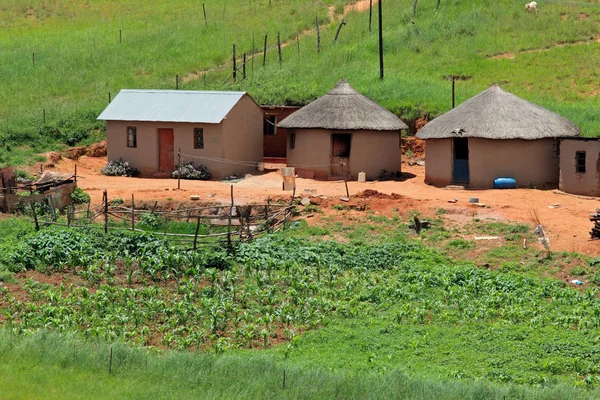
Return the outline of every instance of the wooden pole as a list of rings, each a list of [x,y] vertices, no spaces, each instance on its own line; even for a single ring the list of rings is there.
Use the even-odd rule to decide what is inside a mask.
[[[91,208],[91,198],[88,202],[87,211],[87,219],[89,220],[91,217],[90,206]]]
[[[417,16],[416,15],[417,6],[418,0],[414,0],[413,7],[413,17]]]
[[[109,374],[112,374],[112,366],[113,354],[113,350],[111,346],[110,350],[109,367]]]
[[[104,230],[106,234],[108,231],[108,203],[107,192],[105,189],[103,193],[104,211]]]
[[[131,230],[133,231],[135,228],[135,206],[134,199],[134,195],[132,192],[131,203]]]
[[[255,78],[254,77],[254,64],[255,46],[255,35],[253,30],[252,37],[252,50],[251,69],[251,79]]]
[[[297,53],[299,56],[300,52],[300,47],[299,38],[299,34],[296,35],[297,43]]]
[[[228,246],[228,250],[231,251],[232,249],[231,235],[232,223],[232,214],[234,206],[233,184],[232,186],[231,184],[231,204],[228,215],[228,232],[227,236]]]
[[[204,3],[202,4],[203,12],[204,16],[205,26],[207,26],[207,19],[206,14],[205,5]]]
[[[181,149],[179,146],[178,153],[178,190],[180,190],[181,171]]]
[[[247,79],[246,78],[246,57],[247,57],[246,53],[243,53],[243,57],[242,74],[243,80]]]
[[[108,102],[110,105],[111,101],[111,94],[112,93],[108,92]]]
[[[369,0],[369,32],[373,31],[372,30],[372,0]]]
[[[120,28],[119,33],[119,43],[122,44],[122,31]]]
[[[339,164],[341,168],[343,173],[344,181],[346,192],[346,197],[349,198],[350,198],[348,186],[347,181],[347,176],[344,166],[345,168],[345,164],[341,161],[340,160]]]
[[[379,25],[378,29],[379,37],[379,46],[380,76],[380,80],[384,80],[384,70],[383,47],[382,24],[382,0],[378,0],[378,19]]]
[[[179,88],[179,77],[177,73],[176,75],[176,90],[180,89]]]
[[[337,41],[340,31],[342,27],[342,26],[346,24],[344,20],[345,19],[342,19],[339,25],[334,38],[334,44]]]
[[[264,42],[263,59],[263,66],[267,65],[266,64],[267,45],[267,35],[265,35]]]
[[[278,51],[278,55],[280,67],[282,66],[282,58],[281,47],[280,34],[278,31],[277,37]]]
[[[32,64],[35,68],[35,54],[33,51],[32,56]]]
[[[199,231],[200,223],[200,216],[197,217],[197,223],[194,238],[193,245],[193,249],[196,250],[197,248],[197,239]]]
[[[267,204],[265,207],[265,218],[266,222],[265,222],[268,234],[269,233],[271,232],[271,226],[269,219],[269,214],[270,202],[271,200],[269,195],[267,199]]]
[[[438,9],[440,5],[440,1],[442,0],[437,0],[436,9]]]
[[[452,75],[452,109],[455,108],[455,77],[456,76]]]
[[[236,80],[236,70],[237,72],[236,63],[236,48],[234,43],[233,45],[233,58],[232,56],[233,64],[233,81],[235,84]]]
[[[40,230],[40,228],[36,212],[35,207],[35,202],[31,202],[30,204],[32,211],[33,216],[34,218],[36,232]]]
[[[67,210],[67,227],[70,227],[71,223],[71,217],[70,206],[71,206],[69,203]]]
[[[317,41],[317,52],[320,53],[320,32],[319,27],[318,16],[316,16],[316,23]]]
[[[45,127],[46,124],[46,111],[47,110],[43,109],[43,123]]]

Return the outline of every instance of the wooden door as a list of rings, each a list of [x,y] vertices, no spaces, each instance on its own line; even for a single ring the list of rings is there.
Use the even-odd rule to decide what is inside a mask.
[[[332,144],[331,167],[331,176],[339,176],[341,177],[349,174],[349,159],[351,147],[351,134],[332,134]]]
[[[174,136],[173,129],[159,129],[159,171],[171,173],[174,169]]]

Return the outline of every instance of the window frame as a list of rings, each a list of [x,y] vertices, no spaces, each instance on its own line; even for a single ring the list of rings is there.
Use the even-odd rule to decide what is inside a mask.
[[[135,126],[127,126],[126,131],[126,146],[129,148],[137,148],[137,127]],[[133,143],[131,143],[129,135],[132,134],[133,136]]]
[[[579,174],[585,174],[586,172],[586,152],[584,151],[576,151],[575,156],[575,172]]]
[[[204,135],[203,128],[199,128],[197,127],[193,129],[193,143],[194,149],[204,149],[205,147]],[[198,145],[197,136],[199,132],[201,135],[201,141],[200,145]]]

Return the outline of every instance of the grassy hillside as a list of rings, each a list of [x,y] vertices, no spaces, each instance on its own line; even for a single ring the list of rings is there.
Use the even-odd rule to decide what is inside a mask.
[[[330,89],[343,76],[357,89],[404,117],[413,119],[422,113],[432,117],[450,108],[450,74],[467,78],[457,83],[457,103],[496,83],[516,94],[568,117],[581,127],[584,135],[595,136],[600,132],[600,125],[595,110],[599,103],[597,60],[600,8],[594,0],[583,0],[576,4],[541,0],[538,14],[526,13],[522,1],[442,0],[438,9],[435,0],[419,0],[415,17],[412,13],[413,0],[385,0],[384,5],[385,81],[379,81],[376,26],[377,7],[373,16],[373,32],[368,32],[368,12],[348,12],[337,43],[332,43],[339,20],[329,17],[328,6],[340,16],[345,8],[343,0],[249,0],[245,2],[206,0],[207,26],[200,1],[99,1],[61,0],[54,2],[32,1],[22,4],[6,0],[0,3],[0,88],[0,145],[10,151],[0,152],[0,163],[24,163],[36,152],[55,147],[61,142],[91,141],[102,135],[101,124],[93,124],[93,118],[121,88],[175,88],[175,75],[182,77],[181,89],[246,89],[262,104],[304,104]],[[252,51],[253,32],[256,52],[261,52],[265,33],[269,37],[266,67],[262,66],[262,53],[248,66],[246,81],[230,82],[232,44],[236,43],[238,54]],[[321,53],[317,55],[314,22],[316,14],[325,25],[321,30]],[[276,49],[277,32],[290,44],[283,49],[283,64],[279,66]],[[297,32],[303,32],[299,54],[295,40]],[[62,130],[82,131],[78,134],[62,134]],[[91,139],[85,133],[101,128]],[[42,127],[45,109],[47,128]]]

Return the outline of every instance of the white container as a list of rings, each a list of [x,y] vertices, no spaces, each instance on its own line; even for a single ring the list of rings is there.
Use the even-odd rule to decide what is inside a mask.
[[[366,176],[365,172],[359,172],[358,175],[358,182],[366,182]]]
[[[258,162],[257,164],[257,168],[259,172],[263,172],[264,170],[264,162]]]

